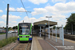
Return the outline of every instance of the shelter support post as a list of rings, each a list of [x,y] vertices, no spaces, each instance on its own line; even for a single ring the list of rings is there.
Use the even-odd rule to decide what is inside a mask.
[[[52,40],[53,38],[53,27],[52,29]]]
[[[40,27],[40,38],[41,36],[41,25]]]
[[[57,41],[57,26],[55,30],[56,30],[56,43]]]
[[[64,33],[63,24],[62,26],[62,43],[64,47]]]

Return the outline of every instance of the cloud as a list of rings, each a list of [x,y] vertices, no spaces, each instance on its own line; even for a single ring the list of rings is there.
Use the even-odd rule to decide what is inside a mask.
[[[10,15],[9,16],[9,21],[13,21],[21,18],[20,16]],[[1,18],[5,20],[6,20],[6,15],[2,15]]]
[[[75,12],[75,2],[70,2],[66,3],[56,3],[55,5],[51,6],[50,5],[43,8],[36,8],[32,9],[35,10],[30,14],[34,15],[43,14],[45,13],[46,15],[46,13],[53,14],[57,14],[68,13]]]
[[[75,5],[74,7],[75,3],[75,2],[70,2],[66,3],[58,3],[53,6],[59,11],[63,13],[74,12],[75,10]]]
[[[33,23],[38,21],[47,20],[47,18],[43,17],[41,17],[37,19],[34,17],[30,18],[27,16],[24,17],[24,21],[25,22],[29,23]],[[19,22],[22,23],[23,21],[23,20],[21,21]]]
[[[4,21],[0,21],[0,27],[1,27],[5,26],[5,22]]]
[[[30,13],[34,16],[39,15],[43,15],[43,16],[42,18],[41,17],[37,20],[41,19],[39,20],[43,19],[44,18],[45,20],[46,18],[45,19],[44,16],[47,16],[52,16],[51,21],[55,21],[58,22],[58,25],[62,25],[62,23],[65,27],[66,21],[66,17],[69,15],[66,16],[65,14],[71,13],[75,12],[75,2],[69,2],[65,3],[56,3],[56,4],[52,6],[50,5],[45,6],[47,7],[41,8],[35,8],[33,9],[34,11]]]
[[[9,27],[17,26],[18,24],[18,22],[16,21],[12,21],[10,22],[9,23]]]
[[[31,2],[35,4],[45,3],[49,1],[47,0],[28,0]]]
[[[11,8],[10,6],[9,11],[15,11],[15,8]]]
[[[0,12],[3,12],[3,10],[0,10]]]
[[[66,2],[66,0],[52,0],[52,2]]]
[[[47,13],[47,10],[43,8],[34,8],[34,12],[30,13],[33,15],[39,15],[37,14]]]
[[[64,20],[64,18],[61,19],[61,17],[63,17],[63,16],[65,17],[64,15],[59,15],[59,16],[56,16],[56,15],[49,19],[51,21],[54,21],[58,23],[58,26],[64,25],[63,26],[65,26],[66,23],[66,20]],[[42,20],[48,20],[48,18],[45,17],[41,17],[37,19],[35,17],[32,17],[32,18],[28,18],[28,16],[26,16],[24,17],[24,21],[25,23],[27,22],[27,23],[34,23],[34,22],[42,21]],[[22,23],[23,22],[23,20],[19,22]],[[60,17],[60,16],[62,16]]]
[[[12,27],[18,24],[19,20],[18,22],[17,20],[22,18],[19,16],[13,15],[9,15],[9,21],[8,19],[9,23],[9,27]],[[6,21],[6,15],[3,15],[0,17]],[[3,24],[5,27],[4,23],[7,23],[5,22],[0,22],[3,23]]]
[[[15,11],[16,9],[12,7],[11,8],[10,6],[9,11]],[[7,11],[7,8],[6,9]]]
[[[21,7],[22,8],[18,8],[15,10],[20,11],[27,11],[25,9]]]
[[[9,11],[27,11],[25,9],[21,7],[22,8],[16,8],[16,9],[12,7],[11,8],[10,6]],[[6,10],[7,10],[7,9],[6,8]]]

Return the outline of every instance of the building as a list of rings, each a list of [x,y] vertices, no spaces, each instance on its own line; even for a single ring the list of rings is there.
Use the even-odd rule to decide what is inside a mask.
[[[4,28],[0,27],[0,33],[5,33],[6,31]]]

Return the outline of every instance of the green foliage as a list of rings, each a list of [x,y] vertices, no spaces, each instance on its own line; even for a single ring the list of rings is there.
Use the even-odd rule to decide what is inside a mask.
[[[8,30],[12,30],[12,27],[9,27]]]
[[[53,26],[53,29],[57,28],[55,27],[57,26]]]
[[[1,40],[0,43],[0,48],[8,44],[10,44],[10,43],[15,41],[16,39],[17,41],[17,37],[9,37],[11,38]]]
[[[74,31],[75,30],[75,26],[74,28],[75,22],[75,13],[71,14],[71,15],[67,20],[67,25],[66,23],[65,29],[70,30],[71,30],[72,26],[73,26]]]
[[[14,26],[13,29],[18,29],[18,26]]]

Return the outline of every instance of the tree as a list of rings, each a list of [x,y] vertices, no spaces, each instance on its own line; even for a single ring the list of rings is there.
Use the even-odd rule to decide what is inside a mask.
[[[75,26],[74,28],[75,22],[75,13],[72,13],[68,19],[67,18],[67,23],[65,27],[65,29],[70,30],[72,29],[72,25],[73,26],[73,30],[75,30]]]
[[[14,26],[13,29],[18,29],[17,26]]]
[[[53,26],[53,29],[57,28],[55,27],[57,26]]]

